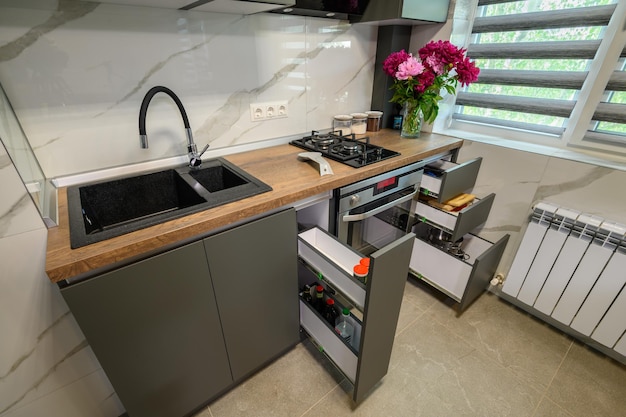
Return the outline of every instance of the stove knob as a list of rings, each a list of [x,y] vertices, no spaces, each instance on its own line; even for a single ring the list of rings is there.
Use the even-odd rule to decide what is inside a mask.
[[[360,199],[360,196],[358,194],[354,194],[356,195],[351,196],[349,205],[354,207],[354,206],[359,203]]]

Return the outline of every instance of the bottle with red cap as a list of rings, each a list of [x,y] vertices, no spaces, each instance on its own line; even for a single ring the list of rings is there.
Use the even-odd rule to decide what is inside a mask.
[[[324,295],[324,287],[321,285],[317,285],[315,288],[315,295],[313,299],[313,308],[319,312],[321,314],[323,314],[324,306],[325,308]]]
[[[332,326],[335,326],[336,321],[339,315],[338,309],[335,305],[335,301],[331,298],[327,298],[322,315],[325,320]]]

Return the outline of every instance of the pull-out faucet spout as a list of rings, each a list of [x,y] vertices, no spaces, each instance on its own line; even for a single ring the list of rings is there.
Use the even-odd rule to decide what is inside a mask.
[[[141,148],[146,149],[148,148],[148,140],[146,132],[146,117],[148,106],[153,96],[160,92],[165,93],[171,97],[176,104],[181,114],[186,132],[187,142],[187,147],[189,159],[189,167],[196,168],[201,165],[201,155],[209,148],[208,143],[200,153],[197,152],[197,148],[195,144],[187,115],[182,103],[173,91],[163,86],[155,86],[147,92],[141,104],[139,116],[139,126],[140,144]]]

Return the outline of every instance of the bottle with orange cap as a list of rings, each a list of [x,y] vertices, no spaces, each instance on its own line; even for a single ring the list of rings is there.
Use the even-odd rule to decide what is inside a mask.
[[[353,267],[353,274],[355,278],[364,284],[366,283],[369,270],[370,259],[367,257],[363,257],[358,264]]]

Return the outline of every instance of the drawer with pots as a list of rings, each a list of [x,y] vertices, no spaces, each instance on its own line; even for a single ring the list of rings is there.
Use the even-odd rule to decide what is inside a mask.
[[[303,330],[337,367],[353,384],[353,401],[358,404],[387,373],[413,245],[416,237],[412,232],[381,248],[366,257],[340,241],[336,237],[317,227],[298,233],[298,252],[301,265],[299,273],[300,285],[316,286],[321,285],[323,289],[324,299],[332,298],[337,307],[350,307],[354,313],[350,317],[355,331],[348,343],[324,316],[301,297],[300,302],[300,323]],[[362,259],[370,261],[365,274],[355,276],[354,266],[360,264]]]
[[[508,234],[494,243],[469,233],[457,241],[453,242],[441,238],[436,229],[425,223],[418,223],[413,230],[416,236],[410,263],[410,273],[416,277],[428,283],[459,303],[459,313],[463,311],[477,298],[484,292],[495,273],[509,238]]]

